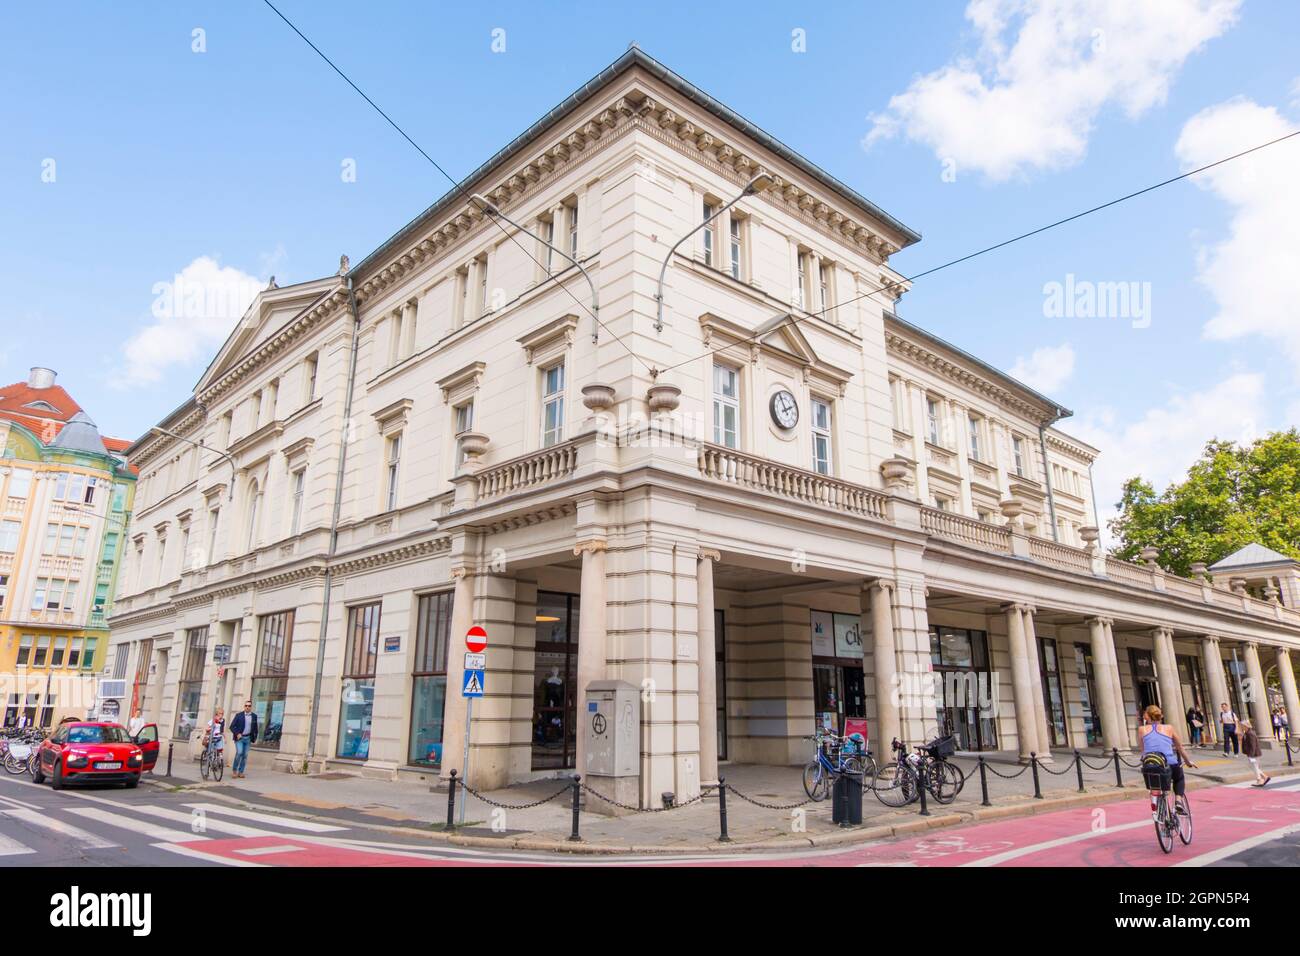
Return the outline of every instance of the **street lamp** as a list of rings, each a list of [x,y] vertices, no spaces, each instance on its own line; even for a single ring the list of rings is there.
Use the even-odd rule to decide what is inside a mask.
[[[561,248],[535,234],[503,213],[498,207],[481,194],[475,193],[470,197],[483,208],[484,212],[498,217],[547,247],[572,263],[582,274],[591,288],[592,304],[591,310],[594,322],[592,339],[593,343],[598,341],[600,324],[598,316],[599,312],[597,289],[590,275],[578,260]]]
[[[201,449],[220,456],[229,462],[232,470],[228,493],[228,500],[233,500],[233,495],[237,465],[234,459],[229,454],[207,446],[200,441],[196,441],[159,426],[153,426],[149,431],[160,433],[195,446]]]
[[[667,268],[676,250],[689,238],[710,224],[725,211],[747,196],[770,187],[774,178],[765,170],[761,170],[750,180],[739,194],[720,208],[711,216],[684,235],[672,246],[663,260],[656,293],[657,311],[655,328],[656,332],[663,331],[663,286]]]

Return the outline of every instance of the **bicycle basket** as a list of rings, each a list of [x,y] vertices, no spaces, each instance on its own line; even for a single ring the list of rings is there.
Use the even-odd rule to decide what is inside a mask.
[[[33,748],[31,744],[14,742],[9,745],[9,752],[16,760],[24,760],[29,758],[32,752]]]
[[[933,758],[948,758],[955,755],[957,748],[957,741],[955,735],[949,734],[937,738],[926,745],[925,749]]]
[[[1145,784],[1150,791],[1163,791],[1168,789],[1171,781],[1172,771],[1164,755],[1157,753],[1151,753],[1144,756],[1140,765]]]

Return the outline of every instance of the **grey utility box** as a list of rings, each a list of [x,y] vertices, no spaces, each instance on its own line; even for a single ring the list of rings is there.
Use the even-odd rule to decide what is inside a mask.
[[[640,695],[637,687],[625,681],[600,680],[587,685],[584,710],[580,716],[580,732],[586,734],[586,765],[583,779],[591,790],[620,803],[635,807],[639,805],[640,746]],[[630,812],[593,795],[586,802],[588,811],[611,815],[619,815]]]

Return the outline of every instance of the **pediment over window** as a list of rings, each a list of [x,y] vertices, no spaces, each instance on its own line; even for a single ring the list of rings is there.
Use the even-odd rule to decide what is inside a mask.
[[[438,380],[437,384],[441,389],[444,403],[450,402],[454,396],[458,399],[478,389],[483,374],[485,370],[485,363],[481,361],[476,361],[461,368]]]
[[[756,363],[763,354],[774,357],[801,369],[805,383],[814,382],[828,388],[832,388],[842,394],[853,373],[820,359],[811,344],[796,322],[793,315],[787,316],[787,321],[755,339],[753,330],[733,320],[709,312],[699,316],[704,344],[709,349],[727,349],[733,359],[747,357],[749,362]]]
[[[413,405],[413,399],[401,399],[372,414],[382,434],[387,435],[403,430],[406,425],[409,412]]]
[[[568,314],[545,324],[517,340],[525,350],[527,363],[531,365],[556,353],[566,350],[572,343],[579,319],[575,314]]]

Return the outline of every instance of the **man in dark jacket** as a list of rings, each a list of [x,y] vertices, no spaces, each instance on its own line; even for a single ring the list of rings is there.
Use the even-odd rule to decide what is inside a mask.
[[[240,778],[245,777],[248,746],[256,741],[258,733],[258,721],[257,716],[252,710],[252,703],[250,699],[245,703],[243,711],[236,715],[230,725],[230,729],[236,746],[236,755],[233,762],[233,776]]]

